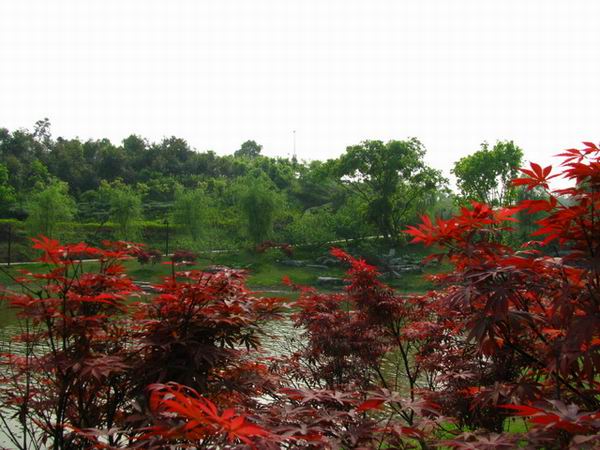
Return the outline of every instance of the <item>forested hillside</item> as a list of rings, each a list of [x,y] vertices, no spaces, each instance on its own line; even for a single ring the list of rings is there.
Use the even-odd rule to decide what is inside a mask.
[[[492,146],[484,143],[480,150],[456,163],[454,171],[460,192],[454,195],[448,188],[448,179],[424,162],[426,148],[415,138],[388,142],[369,140],[347,148],[338,159],[308,162],[260,155],[263,147],[250,139],[229,155],[220,156],[213,152],[194,149],[183,139],[170,137],[154,143],[133,134],[117,144],[105,139],[83,141],[77,138],[52,137],[49,119],[37,121],[32,131],[0,129],[0,213],[13,238],[18,237],[13,253],[24,258],[29,246],[19,244],[24,236],[44,235],[69,240],[75,236],[94,244],[104,239],[136,240],[163,247],[166,233],[171,233],[172,245],[194,249],[251,248],[264,242],[321,245],[335,240],[356,241],[375,236],[388,248],[403,244],[400,230],[413,223],[424,213],[446,217],[459,205],[470,198],[498,205],[513,201],[518,192],[507,184],[521,162],[522,151],[511,142],[499,142]]]

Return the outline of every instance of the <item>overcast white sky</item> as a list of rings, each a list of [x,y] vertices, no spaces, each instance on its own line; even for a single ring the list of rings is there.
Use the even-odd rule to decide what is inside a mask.
[[[454,160],[477,149],[482,140],[513,139],[525,150],[527,158],[543,163],[563,148],[577,146],[581,140],[600,140],[600,1],[594,0],[392,0],[0,0],[0,126],[31,128],[36,119],[50,117],[54,136],[89,138],[108,137],[117,143],[132,132],[153,140],[172,135],[183,137],[199,151],[212,149],[221,154],[233,152],[247,138],[262,143],[265,155],[289,155],[292,150],[292,130],[296,129],[298,156],[302,159],[321,159],[340,155],[347,146],[365,139],[400,139],[416,135],[427,146],[429,163],[448,172]]]

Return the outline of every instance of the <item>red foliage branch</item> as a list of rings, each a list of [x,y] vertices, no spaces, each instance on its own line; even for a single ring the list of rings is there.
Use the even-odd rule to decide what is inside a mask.
[[[502,403],[514,403],[518,409],[524,403],[552,398],[556,406],[564,401],[588,411],[581,417],[596,417],[594,410],[599,409],[597,380],[600,368],[600,267],[597,263],[600,249],[600,152],[594,144],[586,143],[586,149],[563,152],[562,176],[577,183],[573,188],[549,191],[548,180],[559,175],[551,175],[551,167],[542,168],[536,164],[521,171],[528,177],[515,180],[513,184],[546,190],[546,199],[525,201],[513,208],[495,211],[474,202],[472,210],[463,209],[459,215],[448,220],[431,221],[425,217],[423,223],[406,231],[415,241],[448,249],[446,255],[454,265],[456,271],[437,278],[446,288],[437,292],[434,310],[439,311],[438,324],[444,325],[444,317],[452,317],[454,325],[446,324],[446,344],[429,353],[419,356],[431,367],[446,371],[452,378],[432,397],[446,402],[448,408],[463,402],[461,419],[477,426],[476,412],[484,410],[484,418],[497,417],[495,430],[501,431],[504,414],[496,407]],[[543,240],[530,242],[522,249],[514,250],[502,244],[502,234],[510,229],[506,224],[519,209],[531,213],[542,211],[546,214],[540,221],[534,236],[542,236]],[[572,433],[584,431],[550,419],[545,425],[547,430],[560,430]],[[544,253],[544,247],[556,242],[562,250],[558,257]],[[448,349],[447,344],[459,328],[465,336]],[[463,371],[457,371],[458,365],[450,356],[454,353],[461,358]],[[597,422],[586,431],[597,433],[599,429]],[[459,398],[462,392],[472,399],[468,401]],[[475,348],[468,347],[469,340],[476,344]],[[568,442],[569,437],[562,436],[561,442]],[[496,408],[493,415],[489,408]],[[533,250],[536,245],[542,250]]]

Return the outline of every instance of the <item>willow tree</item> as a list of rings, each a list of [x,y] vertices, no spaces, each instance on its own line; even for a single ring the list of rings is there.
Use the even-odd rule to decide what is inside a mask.
[[[209,211],[209,201],[208,197],[202,189],[198,188],[193,190],[186,190],[180,189],[175,194],[175,199],[173,207],[173,216],[174,222],[182,228],[194,242],[199,239],[202,229],[206,224]]]
[[[54,181],[47,185],[38,185],[36,189],[31,193],[30,197],[26,203],[25,208],[28,216],[26,222],[28,229],[31,234],[41,234],[50,237],[56,237],[60,227],[60,223],[69,222],[73,217],[76,210],[76,205],[74,201],[70,196],[68,192],[68,185],[60,181]]]
[[[239,205],[243,214],[248,236],[254,244],[258,244],[268,239],[273,234],[273,225],[278,211],[281,206],[280,195],[272,182],[263,174],[256,172],[252,173],[239,179],[237,188],[238,194]]]
[[[111,222],[116,226],[117,236],[122,239],[130,240],[138,237],[139,228],[139,224],[142,214],[142,207],[141,194],[137,192],[130,186],[124,184],[118,180],[112,183],[103,182],[100,189],[101,195],[109,205],[109,217]]]

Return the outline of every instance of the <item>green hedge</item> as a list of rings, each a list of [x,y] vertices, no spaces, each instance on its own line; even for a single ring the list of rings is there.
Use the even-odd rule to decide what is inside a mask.
[[[238,223],[232,220],[221,220],[206,226],[197,242],[192,241],[182,227],[170,223],[168,227],[169,231],[169,249],[188,249],[199,252],[216,249],[230,249],[244,248],[249,245],[242,234]],[[65,222],[59,224],[56,238],[63,242],[76,242],[83,241],[93,245],[100,245],[103,240],[117,240],[117,226],[109,222],[104,223],[92,222],[83,223],[75,222]],[[0,262],[5,261],[8,253],[8,225],[11,229],[11,261],[25,261],[36,257],[36,252],[31,249],[30,236],[25,222],[12,219],[0,219]],[[146,244],[150,247],[164,250],[167,232],[167,225],[161,221],[141,221],[139,225],[139,233],[137,238],[133,240]]]
[[[97,246],[104,240],[115,240],[117,226],[111,223],[87,223],[66,222],[59,223],[57,239],[67,242],[85,241]],[[12,219],[0,219],[0,261],[4,261],[8,252],[9,226],[10,230],[12,260],[28,260],[32,255],[30,237],[25,222]],[[139,241],[146,243],[151,246],[158,245],[162,247],[166,237],[167,225],[160,222],[144,221],[139,224],[140,232]],[[169,224],[170,238],[174,239],[179,234],[179,227]]]

